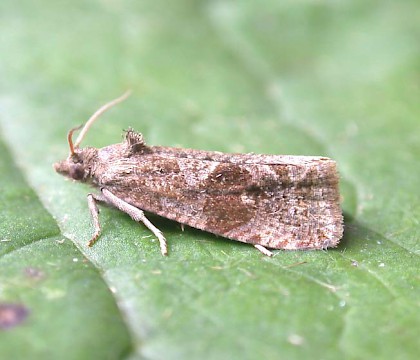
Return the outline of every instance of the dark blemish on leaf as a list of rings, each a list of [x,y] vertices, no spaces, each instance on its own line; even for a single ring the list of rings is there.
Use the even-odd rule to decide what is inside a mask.
[[[24,274],[29,278],[33,279],[34,280],[42,280],[45,276],[44,272],[40,269],[35,267],[26,267],[24,270]]]
[[[29,310],[24,306],[20,304],[0,303],[0,329],[7,330],[12,328],[22,323],[26,319],[29,314]]]

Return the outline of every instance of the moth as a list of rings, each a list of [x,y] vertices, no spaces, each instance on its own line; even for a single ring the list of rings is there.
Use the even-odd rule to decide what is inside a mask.
[[[337,246],[343,234],[343,218],[340,206],[339,183],[336,162],[327,157],[315,156],[265,155],[253,154],[232,154],[210,151],[147,145],[142,135],[130,129],[126,131],[123,142],[98,149],[91,147],[79,148],[80,144],[91,125],[106,111],[126,98],[128,94],[124,95],[106,104],[96,111],[86,123],[74,144],[72,138],[77,128],[70,130],[67,137],[70,150],[68,158],[53,165],[57,172],[73,180],[90,184],[100,191],[86,195],[95,231],[87,246],[92,246],[101,233],[97,203],[105,203],[122,211],[138,222],[142,222],[159,240],[161,253],[166,256],[168,252],[165,236],[146,218],[145,211],[230,239],[251,244],[266,255],[272,256],[270,249],[302,250],[307,249],[324,249]]]

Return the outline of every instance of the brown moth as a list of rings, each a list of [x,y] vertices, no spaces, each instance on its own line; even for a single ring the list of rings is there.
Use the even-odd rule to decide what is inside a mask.
[[[88,183],[99,190],[99,194],[88,194],[88,203],[95,229],[94,235],[87,245],[92,246],[101,232],[96,202],[102,202],[117,208],[148,227],[159,240],[162,254],[167,255],[167,245],[164,235],[145,217],[145,211],[227,238],[251,244],[266,255],[271,256],[272,252],[267,249],[324,249],[337,246],[343,234],[343,219],[339,201],[339,178],[334,161],[326,157],[246,154],[229,154],[220,152],[146,145],[142,135],[130,129],[126,131],[124,142],[99,149],[91,147],[79,148],[80,143],[92,123],[104,112],[127,97],[128,93],[104,105],[87,121],[74,145],[72,139],[74,128],[68,135],[70,154],[68,158],[54,165],[55,171],[74,180]]]

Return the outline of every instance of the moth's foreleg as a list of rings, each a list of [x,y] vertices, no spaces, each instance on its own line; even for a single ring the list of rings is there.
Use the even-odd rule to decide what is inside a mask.
[[[259,250],[259,251],[265,255],[270,257],[273,256],[273,253],[269,250],[263,246],[258,244],[255,244],[254,247]]]
[[[94,234],[91,239],[88,243],[88,246],[91,247],[99,237],[101,232],[101,229],[99,221],[99,210],[97,206],[96,201],[104,202],[108,202],[106,198],[102,195],[92,194],[91,193],[87,195],[88,206],[91,214],[91,215],[94,226],[95,231]]]
[[[141,222],[158,238],[162,255],[167,255],[167,245],[166,240],[161,231],[152,224],[145,216],[143,211],[135,207],[114,195],[109,190],[105,189],[101,189],[104,198],[106,202],[114,206],[127,214],[134,220],[138,222]]]

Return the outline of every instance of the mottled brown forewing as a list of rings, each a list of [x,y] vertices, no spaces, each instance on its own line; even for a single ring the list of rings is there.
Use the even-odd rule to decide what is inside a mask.
[[[338,178],[335,161],[322,157],[260,155],[250,154],[228,154],[188,149],[181,149],[156,146],[120,159],[109,165],[102,175],[98,185],[107,188],[118,197],[139,208],[196,228],[201,229],[231,239],[276,249],[320,249],[337,245],[343,233],[342,217],[339,200]]]

